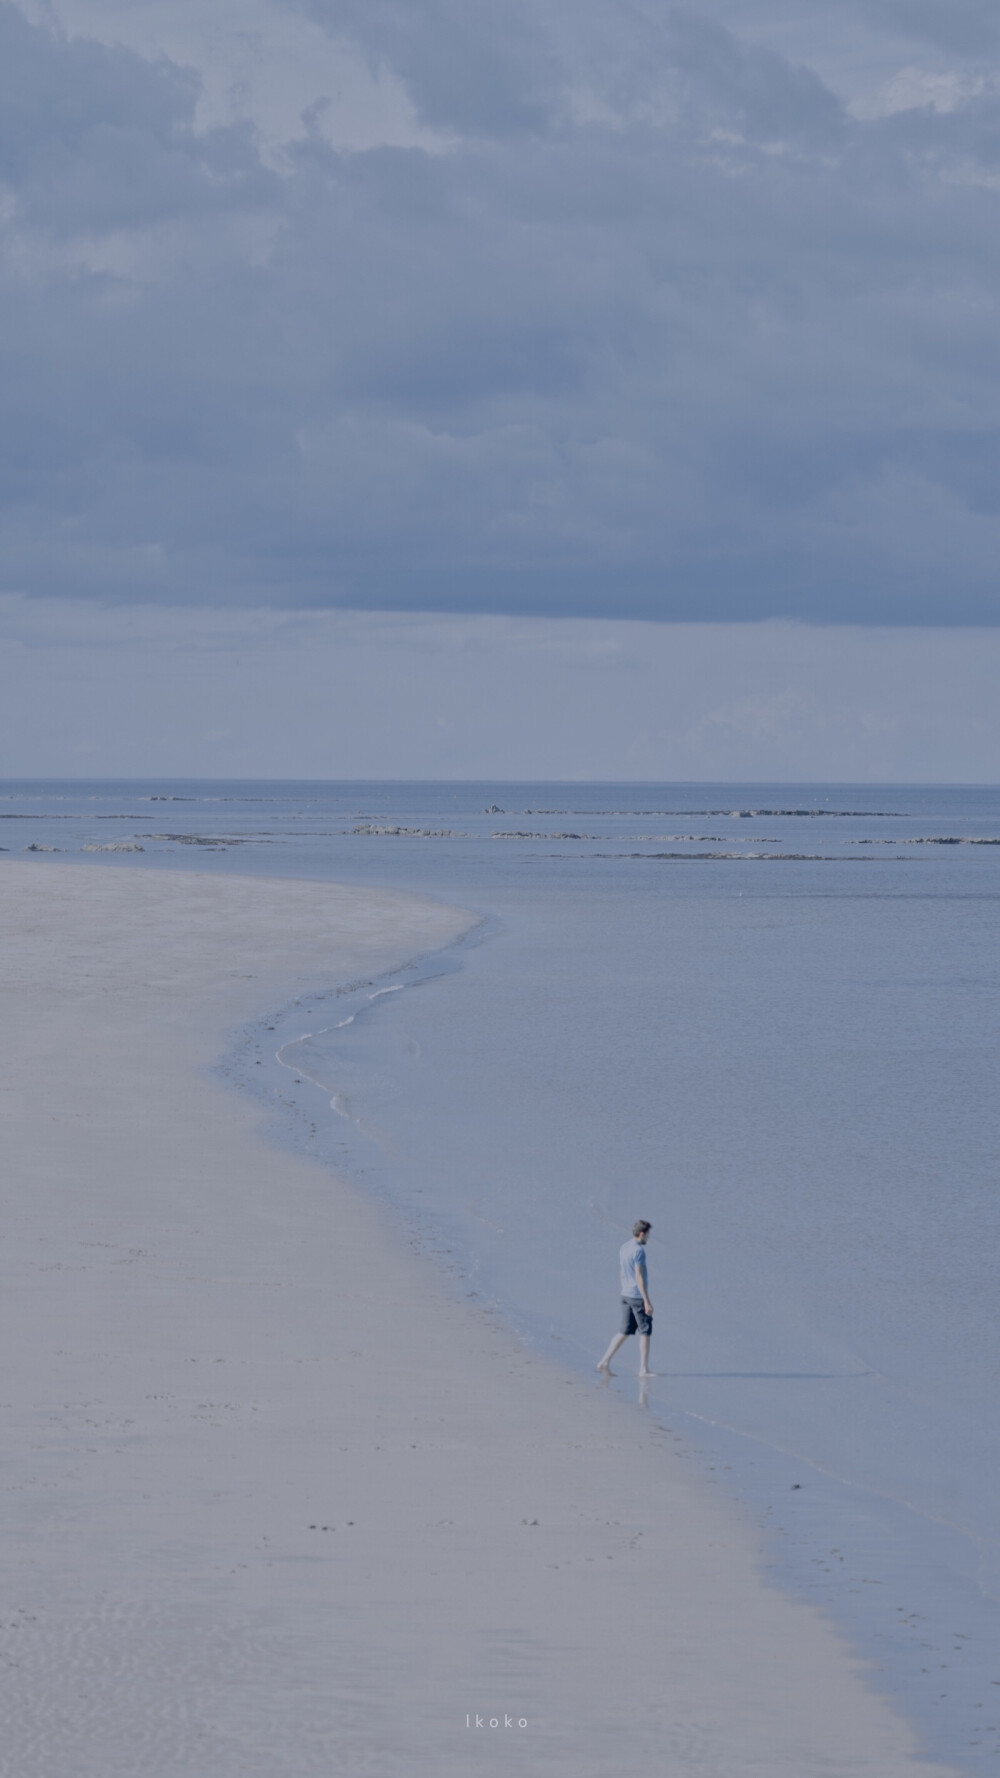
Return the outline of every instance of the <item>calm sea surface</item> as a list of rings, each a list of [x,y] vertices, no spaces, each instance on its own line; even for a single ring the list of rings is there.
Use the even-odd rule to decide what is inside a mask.
[[[0,845],[12,855],[70,858],[99,867],[184,867],[414,888],[477,911],[484,922],[465,944],[388,980],[337,996],[326,985],[238,1040],[227,1068],[268,1098],[281,1135],[339,1163],[391,1204],[458,1291],[496,1308],[538,1348],[589,1372],[617,1323],[617,1248],[636,1215],[648,1217],[658,1379],[641,1400],[627,1361],[614,1385],[698,1447],[707,1473],[766,1528],[774,1578],[829,1609],[933,1752],[972,1773],[995,1773],[1000,1745],[1000,1336],[998,1332],[998,937],[1000,933],[1000,790],[826,786],[8,782],[0,786]]]

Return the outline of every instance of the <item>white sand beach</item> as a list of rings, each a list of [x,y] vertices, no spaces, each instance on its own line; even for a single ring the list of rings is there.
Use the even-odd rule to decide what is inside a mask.
[[[381,1208],[331,1171],[268,1145],[252,1104],[207,1075],[237,1027],[310,987],[350,981],[449,942],[472,918],[417,896],[296,882],[19,861],[0,864],[1,1088],[4,1117],[2,1614],[5,1720],[0,1769],[11,1778],[461,1778],[504,1772],[598,1778],[638,1770],[685,1778],[942,1778],[826,1620],[763,1581],[756,1535],[669,1431],[599,1387],[532,1356],[485,1311],[455,1303]],[[608,1302],[594,1303],[595,1358],[607,1340]]]

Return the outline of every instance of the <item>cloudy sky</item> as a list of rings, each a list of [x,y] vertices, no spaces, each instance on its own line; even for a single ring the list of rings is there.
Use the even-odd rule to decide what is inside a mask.
[[[983,672],[998,661],[997,214],[1000,201],[1000,13],[991,0],[629,0],[0,0],[0,405],[0,658],[7,678],[0,771],[222,770],[330,776],[329,754],[351,753],[350,774],[481,770],[631,776],[1000,777],[1000,726]],[[120,688],[137,675],[148,691],[127,711]],[[366,752],[360,705],[379,715]]]

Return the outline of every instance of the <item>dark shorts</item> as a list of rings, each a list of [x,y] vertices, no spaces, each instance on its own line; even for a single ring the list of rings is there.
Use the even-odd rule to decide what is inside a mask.
[[[650,1335],[652,1331],[652,1316],[647,1313],[640,1299],[622,1298],[622,1310],[620,1332],[627,1336],[633,1335],[637,1332],[642,1335]]]

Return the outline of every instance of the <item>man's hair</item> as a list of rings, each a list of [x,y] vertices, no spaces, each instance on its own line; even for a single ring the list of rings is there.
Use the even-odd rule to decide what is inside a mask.
[[[647,1221],[640,1219],[634,1223],[632,1233],[636,1239],[640,1234],[649,1232],[652,1225]]]

